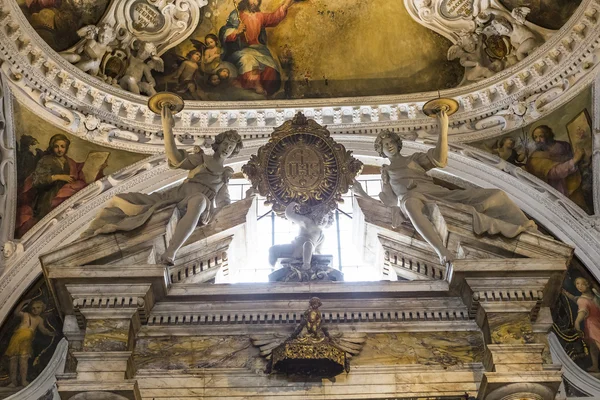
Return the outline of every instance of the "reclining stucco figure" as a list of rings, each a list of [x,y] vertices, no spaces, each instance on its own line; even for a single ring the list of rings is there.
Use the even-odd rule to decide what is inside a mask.
[[[394,209],[392,226],[396,227],[407,218],[420,235],[431,245],[439,257],[441,265],[453,262],[454,254],[444,246],[443,241],[427,214],[426,203],[444,203],[471,213],[473,217],[473,229],[475,234],[500,234],[511,239],[524,231],[538,231],[535,223],[527,217],[503,191],[496,189],[471,188],[464,190],[451,190],[434,183],[433,179],[426,172],[434,168],[442,168],[447,165],[448,147],[448,115],[442,110],[437,115],[440,133],[436,147],[425,153],[418,152],[407,157],[400,154],[402,147],[402,140],[395,132],[383,131],[378,135],[374,145],[377,152],[390,160],[390,164],[382,167],[383,190],[378,197],[385,205]],[[362,197],[369,197],[356,180],[352,188],[355,194]]]
[[[230,203],[230,199],[227,187],[228,180],[233,174],[233,168],[224,166],[225,160],[237,154],[242,148],[242,139],[236,131],[226,131],[217,135],[212,146],[214,152],[211,156],[201,151],[189,154],[182,150],[177,149],[172,129],[174,124],[172,110],[166,106],[162,109],[162,122],[167,159],[171,167],[189,170],[188,177],[182,184],[163,191],[150,194],[136,193],[126,193],[115,196],[108,207],[103,209],[82,235],[84,236],[121,231],[130,231],[143,225],[159,209],[175,204],[183,216],[178,222],[170,242],[165,252],[161,257],[161,261],[172,266],[176,253],[189,237],[198,224],[207,225],[214,214],[215,206],[219,208]]]

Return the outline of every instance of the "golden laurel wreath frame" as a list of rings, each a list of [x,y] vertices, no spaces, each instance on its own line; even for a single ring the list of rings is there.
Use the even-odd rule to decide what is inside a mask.
[[[258,149],[257,154],[251,156],[249,162],[242,167],[242,171],[258,193],[266,198],[266,204],[271,204],[275,213],[282,213],[288,204],[295,202],[300,205],[299,213],[306,213],[318,207],[330,211],[337,207],[337,203],[342,201],[342,195],[347,192],[362,168],[362,163],[353,157],[351,151],[347,151],[344,146],[334,141],[327,129],[298,112],[292,120],[286,122],[274,130],[268,143]]]

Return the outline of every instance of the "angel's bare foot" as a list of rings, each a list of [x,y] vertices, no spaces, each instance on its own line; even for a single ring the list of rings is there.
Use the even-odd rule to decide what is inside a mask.
[[[29,385],[29,382],[25,380],[25,381],[22,382],[22,386],[25,387]]]
[[[444,266],[449,266],[453,262],[455,258],[453,254],[449,251],[449,250],[445,249],[439,254],[440,260],[440,264]]]
[[[170,256],[165,253],[164,253],[160,256],[159,261],[161,264],[165,264],[170,266],[174,266],[174,257]]]
[[[302,266],[302,270],[310,270],[311,268],[311,264],[309,263],[303,263]]]
[[[7,385],[7,387],[12,388],[16,388],[17,386],[16,384],[12,383],[11,383]]]
[[[589,372],[600,372],[600,368],[599,370],[598,366],[593,367],[595,366],[591,367],[588,369],[586,370]]]

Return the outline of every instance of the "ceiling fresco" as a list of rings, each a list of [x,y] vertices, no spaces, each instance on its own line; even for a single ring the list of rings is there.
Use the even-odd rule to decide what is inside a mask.
[[[286,14],[278,12],[280,1],[263,0],[259,11],[269,18],[262,30],[259,26],[247,27],[244,35],[252,42],[252,35],[260,34],[259,41],[267,45],[268,51],[257,45],[262,55],[258,56],[259,61],[269,66],[255,85],[252,74],[253,60],[239,60],[235,52],[237,39],[233,38],[237,21],[237,15],[230,1],[212,1],[205,9],[203,20],[188,39],[164,55],[165,73],[157,79],[157,86],[177,91],[185,97],[212,100],[252,99],[277,98],[317,98],[408,93],[449,88],[461,83],[463,72],[459,63],[447,61],[446,54],[451,42],[412,20],[401,2],[378,0],[363,1],[317,0],[292,3]],[[194,50],[202,50],[208,47],[199,63],[194,58]],[[195,84],[189,83],[194,72],[201,77]],[[212,53],[222,55],[215,62]],[[245,2],[240,2],[242,16]]]
[[[559,29],[564,25],[580,4],[582,0],[499,0],[505,7],[511,10],[516,7],[527,7],[532,10],[527,19],[533,23],[549,29]]]
[[[24,14],[35,30],[48,44],[53,49],[57,51],[62,51],[76,44],[81,38],[77,31],[84,26],[97,24],[106,10],[110,0],[16,0]]]
[[[544,42],[550,33],[541,27],[556,29],[563,25],[577,7],[578,1],[520,0],[482,3],[474,16],[475,5],[467,15],[458,15],[476,25],[457,25],[442,36],[439,28],[424,19],[417,22],[406,7],[412,1],[422,15],[439,10],[455,10],[462,2],[437,0],[423,3],[412,0],[393,2],[382,0],[309,0],[243,0],[238,3],[224,0],[213,0],[199,10],[193,0],[185,0],[185,12],[177,14],[164,4],[143,0],[118,4],[107,1],[41,0],[16,0],[38,34],[67,60],[83,71],[130,92],[149,96],[159,91],[172,91],[189,100],[248,100],[328,98],[402,94],[448,89],[487,78],[525,58]],[[445,37],[455,37],[455,44]],[[527,24],[524,18],[539,25]]]

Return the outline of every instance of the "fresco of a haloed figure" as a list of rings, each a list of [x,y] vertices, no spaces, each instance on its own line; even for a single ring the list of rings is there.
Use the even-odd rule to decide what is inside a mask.
[[[81,39],[77,34],[77,30],[82,27],[88,25],[96,25],[105,12],[110,1],[108,0],[12,0],[17,2],[26,17],[32,26],[41,37],[56,51],[62,51],[74,45]]]
[[[591,105],[591,90],[586,90],[548,116],[530,125],[497,138],[473,144],[525,170],[563,194],[589,214],[594,213],[593,193],[592,136]]]
[[[232,0],[214,0],[202,9],[202,19],[190,37],[164,54],[165,72],[157,78],[157,87],[177,92],[187,99],[216,100],[247,100],[314,98],[394,94],[444,89],[457,86],[463,78],[463,69],[457,61],[447,61],[447,53],[452,43],[440,35],[420,25],[411,18],[401,1],[375,0],[241,0],[236,2],[242,24]]]
[[[74,136],[48,123],[28,109],[14,102],[14,119],[17,144],[17,215],[15,229],[15,237],[20,238],[45,216],[61,204],[93,182],[136,162],[148,156],[120,150],[116,150],[90,143]]]
[[[5,398],[32,382],[43,370],[48,364],[52,357],[57,345],[62,337],[62,323],[51,296],[45,282],[40,278],[21,298],[5,322],[0,329],[0,398]]]
[[[574,259],[569,267],[563,283],[562,293],[556,303],[552,308],[552,314],[554,323],[553,329],[565,351],[574,362],[583,369],[600,378],[600,285],[578,260]]]

